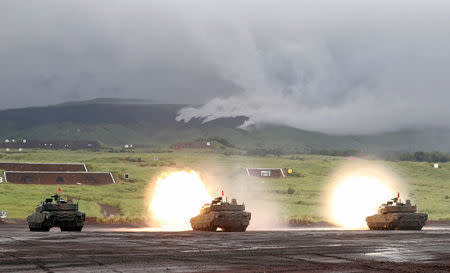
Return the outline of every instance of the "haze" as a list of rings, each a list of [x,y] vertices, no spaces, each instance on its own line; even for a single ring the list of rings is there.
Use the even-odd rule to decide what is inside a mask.
[[[315,1],[162,1],[105,1],[27,1],[3,0],[0,6],[0,109],[43,105],[101,97],[135,98],[150,99],[161,102],[201,105],[182,109],[178,117],[179,121],[187,121],[194,117],[204,118],[208,121],[219,117],[248,116],[249,120],[243,127],[255,124],[282,124],[302,129],[337,134],[365,134],[404,129],[436,127],[449,129],[450,71],[450,3],[446,1]]]

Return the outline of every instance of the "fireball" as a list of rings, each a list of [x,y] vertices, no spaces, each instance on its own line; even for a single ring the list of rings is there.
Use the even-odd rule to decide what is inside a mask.
[[[390,199],[394,196],[394,191],[386,184],[374,177],[368,176],[357,176],[349,176],[338,182],[332,191],[330,202],[330,211],[331,221],[340,226],[346,228],[354,229],[363,228],[368,228],[365,219],[366,217],[377,213],[377,208],[384,202]]]
[[[160,227],[165,228],[186,229],[190,228],[190,218],[198,214],[203,204],[210,202],[212,198],[208,192],[205,185],[195,171],[179,171],[161,176],[156,182],[151,194],[149,208],[152,218],[152,222],[157,223]]]

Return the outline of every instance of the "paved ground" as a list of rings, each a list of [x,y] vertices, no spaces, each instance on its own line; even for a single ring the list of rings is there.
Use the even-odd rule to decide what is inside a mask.
[[[62,233],[55,229],[48,233],[35,233],[27,231],[24,226],[0,225],[0,272],[190,272],[194,271],[239,272],[404,272],[450,272],[450,227],[429,228],[422,231],[365,231],[313,230],[303,229],[271,231],[249,231],[244,233],[200,232],[154,232],[147,230],[135,230],[88,227],[80,233]]]

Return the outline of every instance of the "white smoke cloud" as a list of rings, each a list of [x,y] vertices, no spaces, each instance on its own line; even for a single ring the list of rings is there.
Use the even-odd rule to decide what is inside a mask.
[[[334,3],[323,1],[290,1],[282,3],[266,2],[259,5],[240,7],[238,13],[228,5],[209,16],[200,24],[194,24],[192,32],[203,51],[224,78],[232,82],[242,90],[239,94],[215,98],[203,106],[183,108],[176,120],[187,121],[193,118],[203,118],[205,122],[222,117],[248,116],[249,120],[243,127],[253,124],[267,123],[288,125],[302,129],[341,134],[351,133],[360,134],[431,126],[448,127],[447,119],[450,115],[447,105],[450,94],[450,55],[445,52],[450,45],[450,8],[449,2],[436,1],[432,4],[415,1],[377,1],[372,3],[352,1]]]

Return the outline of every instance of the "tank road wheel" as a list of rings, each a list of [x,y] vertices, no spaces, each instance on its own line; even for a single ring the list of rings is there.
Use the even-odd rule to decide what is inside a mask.
[[[241,226],[243,225],[236,227],[222,227],[222,231],[227,232],[245,232],[247,227],[248,226]]]
[[[214,232],[217,231],[217,226],[216,226],[213,224],[209,224],[208,231]]]
[[[82,227],[62,227],[60,228],[62,232],[72,231],[75,232],[80,232],[82,231]]]
[[[30,226],[29,230],[35,232],[49,232],[50,228],[44,228],[46,227],[42,228],[31,228]]]
[[[241,232],[245,232],[247,227],[248,226],[241,226],[239,231]]]

